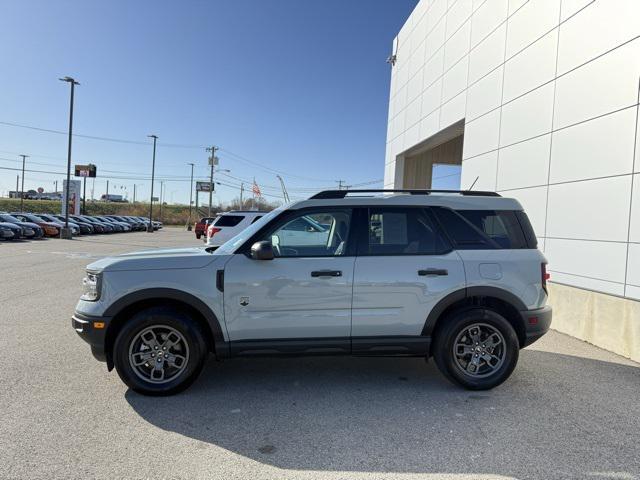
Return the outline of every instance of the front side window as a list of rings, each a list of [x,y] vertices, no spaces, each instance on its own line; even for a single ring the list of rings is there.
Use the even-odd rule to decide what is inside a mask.
[[[444,253],[450,249],[439,233],[433,221],[425,209],[421,208],[371,208],[368,215],[368,240],[364,255],[432,255]]]
[[[283,224],[279,226],[263,240],[270,240],[273,246],[276,257],[335,256],[345,255],[351,222],[351,210],[338,210],[336,211],[321,211],[305,212],[290,218]]]

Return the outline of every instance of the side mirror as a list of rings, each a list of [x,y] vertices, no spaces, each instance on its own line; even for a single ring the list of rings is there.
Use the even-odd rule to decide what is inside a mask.
[[[268,241],[260,241],[253,244],[251,248],[251,258],[257,260],[274,260],[274,253],[272,244]]]

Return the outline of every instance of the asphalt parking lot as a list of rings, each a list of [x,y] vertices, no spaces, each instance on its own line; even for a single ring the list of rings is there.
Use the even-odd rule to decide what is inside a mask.
[[[87,346],[70,327],[70,315],[79,296],[84,267],[94,259],[111,254],[155,247],[201,245],[190,232],[168,228],[153,234],[135,233],[64,240],[0,243],[0,381],[0,478],[76,478],[339,479],[530,478],[623,479],[640,478],[640,365],[554,331],[522,353],[514,375],[500,387],[490,392],[467,392],[447,383],[432,364],[419,359],[347,358],[259,359],[209,362],[201,378],[185,393],[169,398],[146,398],[127,390],[115,372],[108,373],[105,365],[94,360]]]

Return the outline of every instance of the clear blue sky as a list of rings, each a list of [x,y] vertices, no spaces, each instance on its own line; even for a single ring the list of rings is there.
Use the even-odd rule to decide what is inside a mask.
[[[292,197],[306,197],[310,189],[335,186],[338,178],[352,184],[382,179],[383,173],[390,69],[385,60],[391,49],[392,40],[414,7],[417,0],[379,0],[127,1],[5,0],[0,8],[0,55],[3,73],[0,77],[0,121],[63,131],[67,130],[69,87],[57,79],[68,74],[82,83],[76,90],[74,133],[145,142],[150,132],[159,135],[156,174],[167,181],[165,200],[188,203],[188,162],[196,163],[195,177],[205,178],[207,153],[201,148],[176,148],[163,144],[198,145],[214,144],[220,146],[220,168],[229,169],[234,178],[217,175],[222,182],[235,185],[255,177],[264,194],[280,194],[274,170],[282,172]],[[96,197],[104,193],[106,176],[111,176],[111,193],[121,193],[125,185],[130,198],[134,183],[138,183],[138,197],[148,199],[151,164],[151,144],[119,143],[74,137],[73,163],[96,163],[100,178],[95,182]],[[0,167],[18,168],[17,154],[28,153],[27,169],[62,172],[66,169],[66,135],[0,125]],[[42,173],[26,173],[25,190],[42,186],[49,192],[61,175]],[[15,189],[17,172],[0,169],[0,193]],[[225,201],[239,195],[237,187],[219,186],[218,199]],[[114,177],[139,177],[139,181]]]

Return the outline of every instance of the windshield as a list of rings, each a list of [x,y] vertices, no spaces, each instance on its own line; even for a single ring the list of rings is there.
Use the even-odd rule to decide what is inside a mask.
[[[287,204],[268,213],[233,237],[226,242],[213,252],[215,255],[226,255],[234,253],[234,251],[265,225],[287,208]]]
[[[34,222],[42,222],[42,219],[37,217],[37,216],[30,214],[20,214],[29,221]]]

